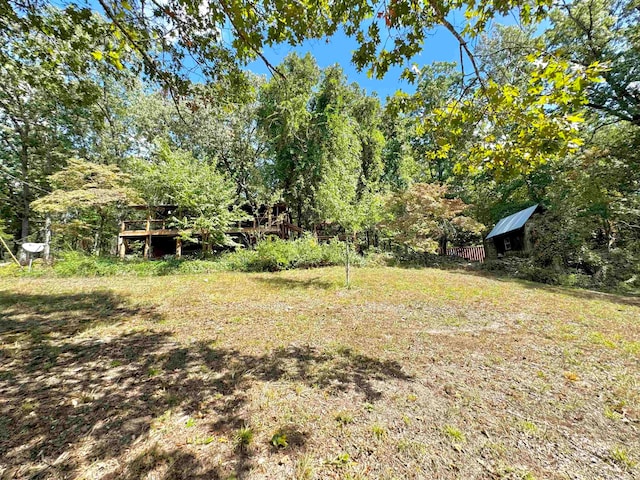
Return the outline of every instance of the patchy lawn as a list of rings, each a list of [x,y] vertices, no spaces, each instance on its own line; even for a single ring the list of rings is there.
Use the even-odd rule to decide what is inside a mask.
[[[164,479],[269,478],[507,478],[511,479],[638,478],[640,455],[640,303],[635,299],[490,279],[463,273],[385,268],[355,270],[355,288],[343,290],[341,268],[266,274],[220,274],[145,278],[0,279],[0,478]]]

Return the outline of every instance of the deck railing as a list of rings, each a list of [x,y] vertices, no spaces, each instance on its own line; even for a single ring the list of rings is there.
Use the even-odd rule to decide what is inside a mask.
[[[459,257],[464,258],[470,261],[475,261],[483,263],[486,257],[484,246],[473,246],[469,247],[453,247],[447,248],[447,256],[455,256]]]
[[[142,220],[126,220],[121,222],[121,231],[140,230],[148,231],[153,230],[163,230],[167,228],[167,219],[144,219]]]

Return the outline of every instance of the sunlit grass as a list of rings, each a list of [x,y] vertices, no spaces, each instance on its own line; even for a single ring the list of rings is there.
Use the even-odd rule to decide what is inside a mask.
[[[344,272],[340,267],[266,274],[219,273],[137,278],[0,279],[0,395],[0,438],[8,447],[3,453],[15,478],[42,471],[41,478],[132,478],[190,478],[354,478],[557,478],[556,466],[561,463],[567,476],[635,478],[640,442],[634,429],[640,414],[640,375],[638,364],[640,337],[640,307],[635,299],[486,278],[462,272],[384,268],[355,268],[352,289],[344,289]],[[584,464],[585,453],[595,461]]]

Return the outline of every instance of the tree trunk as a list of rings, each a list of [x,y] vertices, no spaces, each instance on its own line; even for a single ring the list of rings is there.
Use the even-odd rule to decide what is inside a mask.
[[[614,230],[613,232],[612,224],[607,218],[603,218],[602,220],[604,233],[606,238],[607,246],[607,251],[611,251],[614,245],[616,240]]]
[[[145,241],[143,253],[143,258],[148,259],[150,255],[151,240],[151,236],[150,235],[146,235],[145,237]]]
[[[100,219],[97,230],[96,229],[95,235],[93,253],[94,255],[99,256],[100,254],[101,248],[102,232],[104,228],[104,217],[100,211],[98,213]]]
[[[202,248],[203,256],[207,257],[211,255],[212,253],[211,235],[208,233],[203,233],[202,236]]]
[[[21,136],[21,149],[20,156],[22,180],[22,205],[21,234],[21,242],[24,242],[27,238],[29,234],[30,198],[30,189],[27,182],[28,170],[28,148],[27,144],[28,136],[27,132],[25,132],[19,136]]]
[[[27,238],[29,233],[29,202],[25,201],[23,205],[23,214],[21,226],[21,236],[20,243],[24,242]],[[29,194],[23,192],[23,196],[25,197]]]
[[[45,245],[44,250],[44,260],[46,263],[50,263],[50,253],[51,231],[51,218],[48,214],[45,219],[45,234],[44,241]]]
[[[100,238],[99,231],[96,231],[94,237],[93,253],[95,256],[99,256],[99,246]]]
[[[439,255],[444,256],[448,255],[447,254],[448,238],[446,233],[441,236],[440,241],[440,248]]]
[[[345,234],[345,246],[346,252],[345,263],[346,283],[346,287],[350,289],[350,257],[349,238],[348,234]]]

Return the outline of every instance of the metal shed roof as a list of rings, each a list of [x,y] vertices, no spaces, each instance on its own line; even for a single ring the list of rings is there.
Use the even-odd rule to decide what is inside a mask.
[[[511,231],[521,228],[528,220],[538,207],[538,203],[523,210],[506,217],[498,221],[498,222],[486,238],[487,239],[510,232]]]

